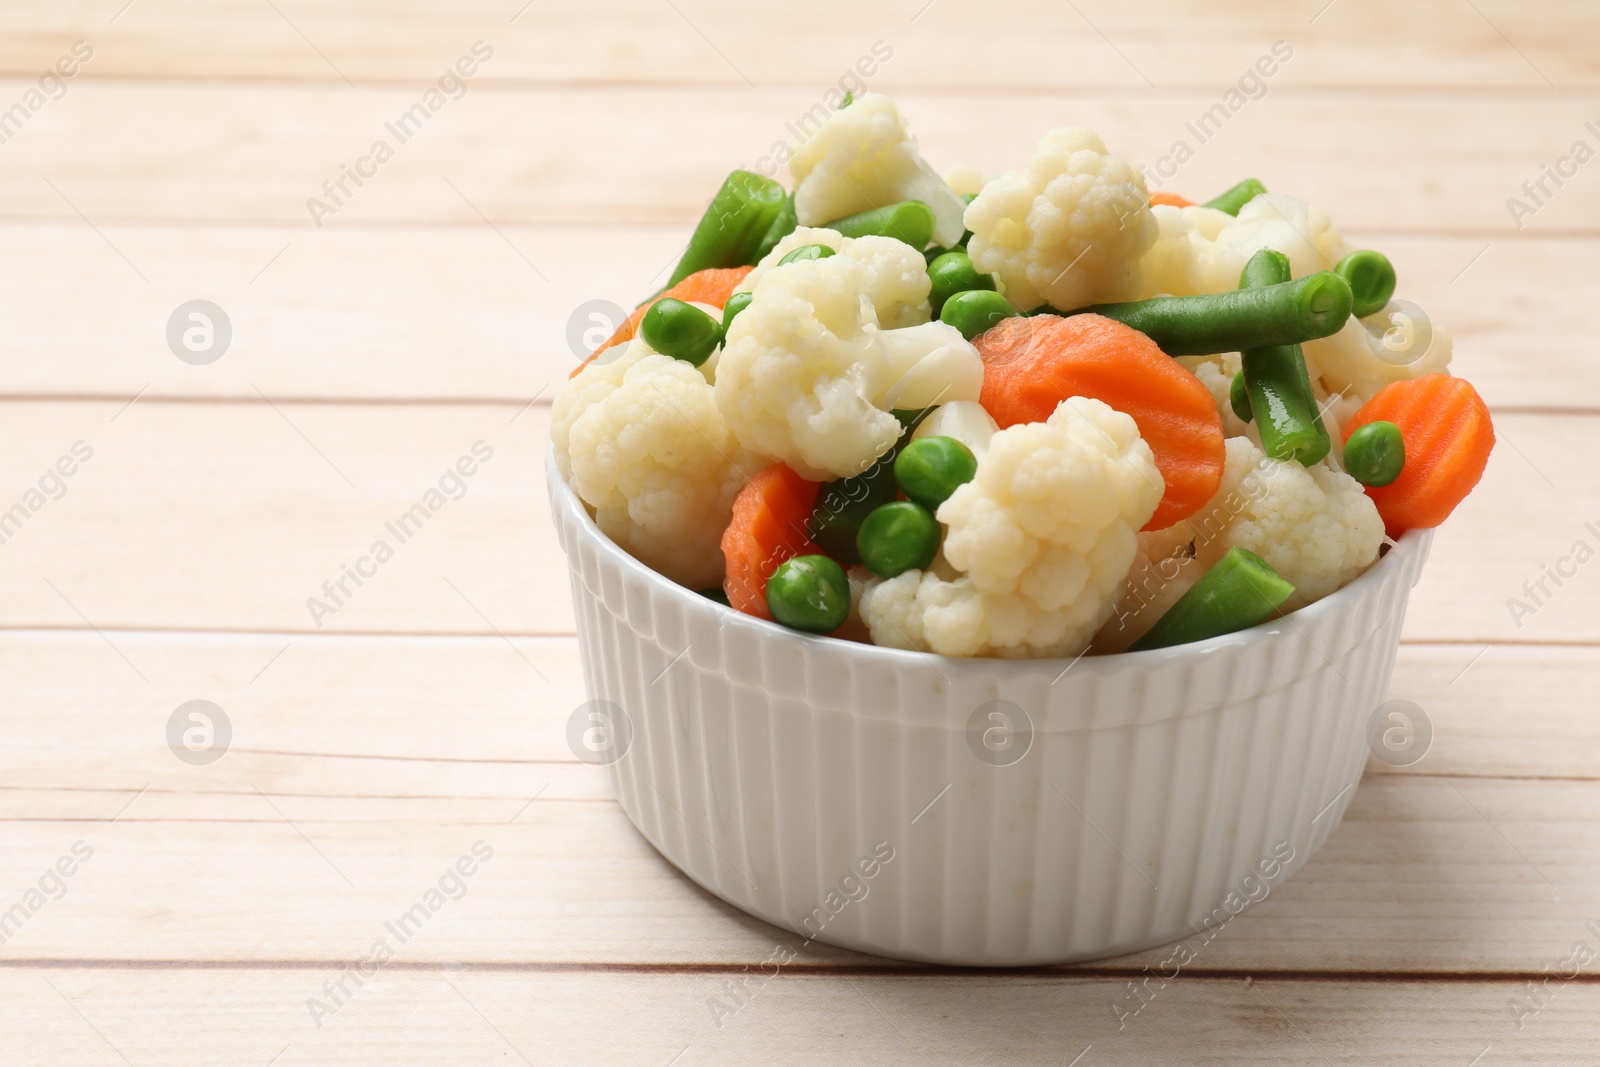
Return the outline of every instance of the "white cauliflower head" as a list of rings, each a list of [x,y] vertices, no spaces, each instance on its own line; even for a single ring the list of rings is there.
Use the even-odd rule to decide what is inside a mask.
[[[747,449],[780,459],[808,480],[827,480],[861,473],[899,438],[902,424],[890,413],[893,408],[919,408],[954,400],[978,400],[984,367],[976,350],[955,328],[928,318],[929,281],[922,253],[888,237],[868,237],[845,242],[837,256],[770,267],[758,282],[749,305],[732,323],[717,365],[716,401],[731,431]]]
[[[1131,417],[1089,397],[1065,399],[1046,422],[1015,425],[994,435],[972,481],[961,486],[936,512],[947,528],[942,555],[960,575],[951,581],[931,572],[912,571],[869,585],[860,608],[875,643],[954,656],[1053,657],[1080,653],[1114,610],[1138,547],[1136,533],[1152,516],[1165,488],[1152,454]]]
[[[1350,318],[1338,333],[1302,344],[1310,372],[1331,392],[1340,392],[1368,400],[1387,384],[1432,373],[1446,373],[1453,352],[1452,340],[1446,331],[1432,323],[1421,309],[1407,301],[1391,301],[1387,308],[1364,319]]]
[[[1272,248],[1288,256],[1293,277],[1333,268],[1346,251],[1340,232],[1325,212],[1296,197],[1269,193],[1256,196],[1242,207],[1236,218],[1203,206],[1177,207],[1159,204],[1151,209],[1160,232],[1141,262],[1143,272],[1137,295],[1141,298],[1158,295],[1190,295],[1238,289],[1241,272],[1251,257],[1262,248]]]
[[[1211,393],[1221,420],[1225,437],[1243,436],[1247,433],[1248,425],[1239,419],[1232,406],[1231,391],[1234,378],[1242,369],[1242,357],[1237,351],[1206,356],[1175,357],[1178,363],[1190,371]]]
[[[1375,560],[1384,538],[1384,524],[1372,500],[1352,477],[1321,462],[1308,468],[1292,460],[1270,460],[1249,438],[1236,437],[1226,440],[1225,468],[1221,484],[1211,502],[1188,520],[1194,529],[1196,556],[1205,567],[1213,566],[1231,547],[1240,546],[1255,552],[1296,589],[1281,610],[1290,612],[1320,599],[1351,581]]]
[[[1086,128],[1061,128],[1048,133],[1036,147],[1025,169],[1008,172],[987,183],[965,212],[965,226],[973,232],[967,247],[977,270],[999,275],[1010,303],[1025,311],[1046,303],[1063,310],[1131,296],[1139,286],[1139,261],[1154,241],[1157,229],[1143,176],[1125,161],[1109,155],[1099,137]]]
[[[817,226],[869,209],[914,199],[924,201],[935,215],[933,243],[953,247],[965,232],[962,220],[965,203],[923,159],[891,97],[880,93],[866,93],[828,118],[795,152],[788,165],[795,183],[795,212],[800,225]]]
[[[651,351],[645,343],[635,340],[616,359],[590,364],[555,398],[552,415],[552,437],[558,463],[577,495],[591,507],[601,530],[646,565],[681,584],[697,589],[721,584],[726,570],[719,541],[731,518],[733,499],[748,478],[770,461],[743,451],[727,428],[715,404],[712,387],[698,367]]]

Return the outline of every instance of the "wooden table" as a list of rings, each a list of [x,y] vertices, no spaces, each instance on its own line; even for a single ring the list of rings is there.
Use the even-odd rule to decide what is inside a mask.
[[[1296,0],[1276,5],[1013,1],[815,2],[789,9],[723,0],[485,1],[468,8],[423,0],[40,0],[0,8],[0,114],[0,513],[0,693],[0,1063],[45,1065],[592,1064],[1592,1064],[1600,1062],[1599,566],[1562,561],[1579,541],[1600,549],[1593,279],[1600,242],[1600,163],[1565,161],[1576,140],[1600,148],[1600,10],[1576,2]],[[931,160],[1005,170],[1051,125],[1090,124],[1122,156],[1154,164],[1184,138],[1195,151],[1164,186],[1204,197],[1249,174],[1328,209],[1355,243],[1389,252],[1411,297],[1457,337],[1457,363],[1492,403],[1502,442],[1481,488],[1444,530],[1412,607],[1392,693],[1422,706],[1436,735],[1426,759],[1403,770],[1374,763],[1344,823],[1305,871],[1244,917],[1120,1029],[1111,1007],[1159,952],[1077,968],[958,974],[809,946],[771,982],[744,982],[789,934],[734,912],[677,875],[630,827],[598,770],[574,760],[563,730],[582,693],[564,565],[547,519],[542,466],[551,396],[571,365],[574,309],[651,291],[722,174],[767,153],[878,41],[888,52],[870,84],[897,94]],[[480,440],[493,451],[381,565],[361,559]],[[181,738],[193,699],[222,708],[232,731],[220,760],[192,764]],[[193,299],[221,307],[232,330],[225,352],[216,334],[169,347],[169,320]],[[1225,94],[1278,40],[1293,52],[1233,108]],[[444,881],[438,907],[401,944],[388,927]],[[1203,144],[1187,126],[1224,103]],[[379,967],[364,964],[381,938],[399,946]]]

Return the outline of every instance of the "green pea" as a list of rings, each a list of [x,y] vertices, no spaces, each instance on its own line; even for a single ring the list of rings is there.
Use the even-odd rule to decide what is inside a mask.
[[[723,332],[725,336],[736,316],[747,307],[753,298],[753,292],[738,292],[729,297],[724,308],[722,323]]]
[[[798,247],[789,252],[779,260],[779,264],[825,259],[836,254],[835,250],[827,245],[819,244],[812,244]]]
[[[696,366],[702,365],[722,341],[722,324],[699,308],[675,298],[666,297],[657,301],[646,313],[640,325],[640,334],[653,351],[682,360]]]
[[[904,448],[894,462],[894,474],[899,487],[914,501],[933,512],[961,485],[973,479],[977,469],[977,461],[971,450],[959,440],[946,436],[930,436],[913,441]]]
[[[780,564],[767,581],[765,592],[768,607],[776,621],[791,628],[814,633],[826,633],[836,629],[848,619],[851,608],[851,592],[848,579],[841,565],[822,555],[806,555],[792,558]]]
[[[1240,371],[1233,377],[1230,387],[1230,402],[1233,412],[1242,422],[1249,423],[1254,418],[1244,373]]]
[[[877,508],[862,523],[857,540],[857,547],[863,563],[872,573],[884,578],[891,578],[911,569],[925,570],[939,551],[942,533],[939,522],[926,507],[911,501],[896,501]]]
[[[1361,426],[1351,433],[1345,444],[1344,463],[1347,473],[1363,485],[1377,487],[1389,485],[1399,477],[1404,467],[1405,455],[1403,436],[1397,424],[1386,421],[1375,421]]]
[[[940,311],[940,321],[957,328],[965,339],[969,340],[987,330],[1000,321],[1021,314],[1002,295],[990,290],[977,289],[959,293],[946,300]]]
[[[929,263],[928,272],[931,282],[930,301],[936,316],[946,301],[960,292],[997,289],[993,275],[981,273],[976,270],[969,255],[963,251],[949,251]]]

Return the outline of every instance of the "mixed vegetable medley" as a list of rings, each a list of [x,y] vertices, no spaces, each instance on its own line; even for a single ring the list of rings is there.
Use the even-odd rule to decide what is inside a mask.
[[[739,610],[798,630],[953,656],[1053,657],[1161,648],[1246,628],[1317,601],[1355,579],[1404,531],[1440,524],[1481,478],[1495,438],[1487,408],[1468,382],[1448,375],[1451,339],[1394,297],[1396,272],[1381,252],[1349,249],[1324,211],[1247,179],[1205,204],[1148,189],[1140,173],[1082,127],[1050,131],[1021,168],[989,179],[970,167],[939,176],[923,159],[892,99],[876,92],[845,102],[790,160],[794,187],[736,170],[713,198],[665,289],[644,303],[575,373],[554,404],[552,436],[557,465],[607,536],[662,575]]]

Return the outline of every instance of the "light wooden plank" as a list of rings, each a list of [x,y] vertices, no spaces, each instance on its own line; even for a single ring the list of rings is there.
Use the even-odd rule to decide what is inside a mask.
[[[507,226],[500,235],[482,224],[433,228],[330,228],[310,235],[292,228],[103,226],[101,232],[151,279],[143,283],[95,232],[76,219],[69,223],[23,223],[1,228],[0,316],[7,324],[9,358],[0,361],[0,394],[200,396],[259,399],[255,389],[280,398],[495,398],[524,402],[545,387],[551,396],[599,329],[583,309],[598,299],[628,307],[659,286],[687,235],[687,227]],[[1455,372],[1471,379],[1492,405],[1590,405],[1600,393],[1600,365],[1591,357],[1588,304],[1569,295],[1569,285],[1600,259],[1600,241],[1544,237],[1494,241],[1355,230],[1348,240],[1386,250],[1401,273],[1401,295],[1418,303],[1456,338]],[[179,305],[196,298],[211,299],[230,317],[232,344],[216,362],[200,367],[180,361],[168,346],[165,327]],[[518,255],[519,250],[550,279],[546,283]]]
[[[1418,1067],[1460,1067],[1478,1055],[1485,1064],[1575,1065],[1592,1063],[1593,1029],[1600,1016],[1600,990],[1586,981],[1560,986],[1547,1007],[1518,1030],[1505,1003],[1519,990],[1515,983],[1220,981],[1178,977],[1120,1031],[1110,1006],[1125,989],[1124,981],[986,975],[817,977],[780,969],[736,1001],[729,985],[749,976],[722,974],[504,974],[434,968],[410,972],[394,962],[352,993],[318,1029],[306,1005],[333,970],[176,971],[86,969],[0,970],[0,991],[30,1025],[12,1036],[8,1050],[25,1067],[91,1067],[119,1060],[173,1065],[266,1064],[294,1067],[331,1063],[495,1063],[752,1064],[929,1065],[1099,1064],[1294,1065],[1404,1063]],[[174,1024],[173,1004],[205,1004],[205,1011]]]
[[[383,221],[690,223],[732,166],[759,166],[814,103],[813,93],[784,87],[734,93],[718,88],[481,88],[446,106],[404,143],[385,128],[421,98],[421,86],[224,84],[198,95],[182,82],[84,82],[37,114],[4,146],[0,190],[4,216],[109,222],[125,219],[271,220],[316,232],[309,201],[384,138],[396,153],[359,187],[348,183],[328,227]],[[1203,198],[1248,174],[1319,204],[1345,226],[1513,232],[1506,200],[1587,132],[1593,101],[1562,93],[1537,104],[1507,95],[1421,94],[1399,98],[1272,94],[1232,115],[1218,133],[1199,138],[1184,127],[1217,102],[1217,93],[1190,90],[1002,93],[979,96],[956,90],[915,90],[900,97],[928,157],[938,168],[966,162],[995,172],[1019,165],[1045,130],[1070,123],[1095,127],[1115,152],[1137,162],[1155,162],[1185,138],[1196,153],[1167,185]],[[1590,227],[1600,206],[1600,182],[1572,180],[1524,226],[1535,233]],[[19,96],[31,83],[0,78],[0,100]]]
[[[96,450],[56,501],[46,502],[4,545],[6,565],[0,569],[0,625],[316,631],[454,633],[571,633],[572,617],[566,568],[548,519],[542,478],[548,408],[507,405],[351,406],[277,403],[213,405],[138,401],[119,416],[120,404],[96,402],[6,403],[0,409],[15,442],[0,458],[0,485],[10,485],[3,512],[80,440]],[[1513,618],[1507,602],[1582,539],[1600,542],[1584,523],[1600,521],[1600,469],[1592,460],[1596,416],[1501,415],[1502,440],[1483,483],[1439,533],[1433,559],[1412,599],[1405,633],[1413,640],[1600,641],[1600,621],[1587,590],[1598,572],[1582,568],[1530,617]],[[389,529],[480,439],[497,451],[469,483],[465,498],[445,504],[422,531],[403,543]],[[323,589],[381,541],[395,554],[338,606]],[[313,616],[312,597],[338,610]]]
[[[126,0],[100,0],[8,12],[0,20],[0,70],[25,74],[46,68],[75,37],[95,42],[98,52],[87,76],[391,80],[436,78],[466,44],[482,38],[497,48],[485,80],[608,82],[715,82],[732,88],[788,82],[831,84],[875,38],[896,50],[880,76],[896,85],[1024,86],[1174,85],[1232,81],[1275,38],[1293,42],[1295,83],[1319,86],[1545,86],[1541,73],[1558,86],[1593,85],[1600,72],[1583,44],[1597,28],[1592,10],[1575,2],[1519,8],[1503,0],[1471,6],[1434,1],[1397,7],[1347,0],[1335,11],[1322,12],[1322,0],[1299,0],[1267,9],[1246,3],[1120,5],[1101,0],[1071,7],[1013,0],[974,18],[962,7],[903,3],[866,7],[828,0],[795,17],[725,1],[688,0],[673,7],[639,0],[611,0],[575,8],[509,2],[457,10],[424,3],[280,3],[280,15],[264,4],[192,0],[145,0],[111,22]]]
[[[596,801],[612,796],[601,777],[578,765],[565,737],[568,719],[585,699],[575,639],[428,638],[120,633],[107,636],[151,681],[141,683],[94,633],[10,632],[0,644],[0,686],[29,714],[8,716],[0,731],[0,818],[102,819],[146,789],[130,818],[179,818],[192,796],[216,797],[207,819],[262,818],[257,787],[298,805],[300,798],[359,801],[346,806],[311,803],[304,817],[341,821],[394,816],[396,811],[365,801],[415,800],[404,812],[440,813],[452,822],[503,822],[531,797]],[[1600,778],[1600,729],[1585,688],[1600,666],[1600,648],[1520,647],[1402,646],[1389,696],[1421,705],[1431,724],[1433,744],[1422,762],[1398,770],[1372,760],[1373,772],[1464,777]],[[223,760],[195,767],[172,758],[165,729],[174,709],[191,699],[210,699],[230,718],[233,740]]]

